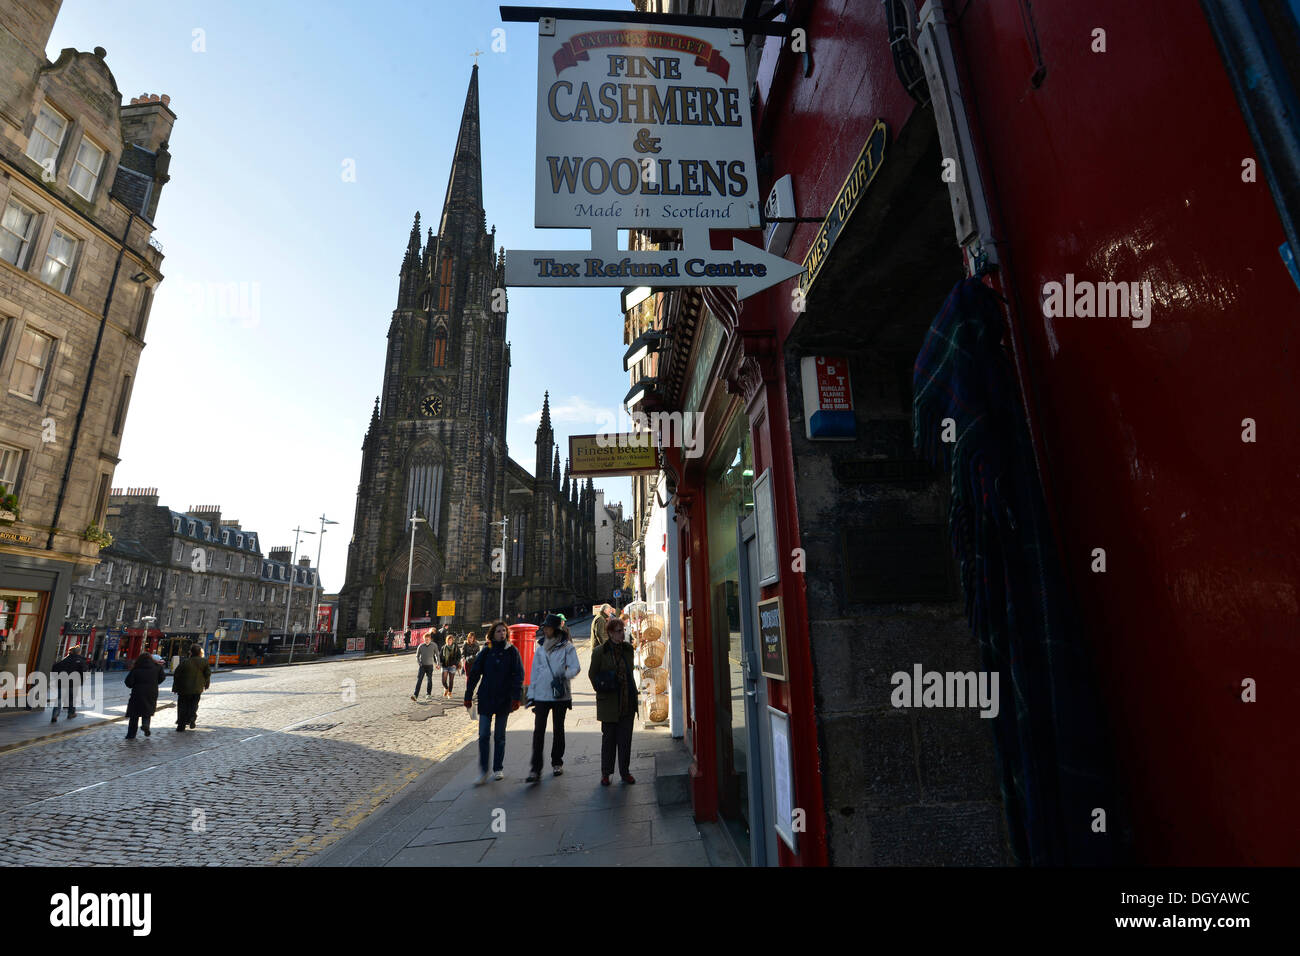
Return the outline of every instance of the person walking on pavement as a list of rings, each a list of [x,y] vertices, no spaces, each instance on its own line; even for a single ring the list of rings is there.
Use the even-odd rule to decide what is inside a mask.
[[[189,649],[189,655],[179,663],[173,676],[173,693],[178,694],[177,713],[177,732],[183,732],[186,728],[195,729],[200,695],[210,687],[210,666],[203,656],[201,647],[197,644],[192,644]]]
[[[74,644],[68,648],[67,655],[51,667],[52,682],[59,691],[51,719],[51,723],[57,722],[60,708],[66,703],[67,717],[71,719],[76,717],[75,704],[87,670],[87,662],[81,651],[81,645]]]
[[[637,706],[637,694],[633,679],[634,654],[632,648],[624,639],[625,624],[620,618],[612,618],[607,625],[607,641],[593,650],[589,664],[589,678],[597,695],[597,716],[602,729],[601,764],[601,785],[609,786],[617,755],[619,773],[625,784],[634,784],[635,780],[630,771],[631,741]]]
[[[412,701],[417,701],[421,685],[427,676],[427,684],[426,699],[431,698],[432,694],[432,680],[435,663],[438,659],[438,649],[431,637],[426,636],[425,641],[417,649],[417,658],[418,670],[416,687],[411,696]]]
[[[544,622],[533,657],[529,682],[529,696],[535,719],[530,773],[526,782],[535,782],[540,779],[547,720],[548,715],[553,715],[553,740],[551,752],[551,763],[554,775],[562,775],[565,746],[564,721],[567,710],[572,707],[570,680],[581,672],[578,657],[562,616],[552,614]]]
[[[602,604],[594,618],[591,627],[591,646],[593,649],[606,641],[606,630],[608,622],[607,612],[610,610],[610,606],[606,604]]]
[[[132,689],[127,708],[128,726],[125,740],[135,739],[138,725],[142,727],[146,737],[150,736],[150,721],[156,709],[158,689],[164,678],[164,670],[151,653],[142,652],[125,678],[125,685]]]
[[[453,697],[455,677],[462,658],[461,648],[454,639],[449,639],[444,645],[441,653],[443,694],[444,699]]]
[[[474,659],[482,648],[478,642],[476,632],[470,632],[467,637],[466,642],[462,650],[462,671],[468,677],[473,664]]]
[[[500,619],[488,626],[488,643],[476,656],[468,678],[464,701],[467,711],[474,701],[474,691],[478,686],[479,753],[481,774],[478,784],[486,783],[491,775],[488,762],[490,735],[493,743],[492,769],[497,780],[503,779],[505,736],[508,715],[519,708],[524,680],[523,664],[518,650],[508,640],[508,626]],[[494,730],[491,723],[494,717],[496,721]]]

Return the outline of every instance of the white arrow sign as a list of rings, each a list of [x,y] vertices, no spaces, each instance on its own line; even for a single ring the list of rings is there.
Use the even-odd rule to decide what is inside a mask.
[[[654,287],[689,286],[735,286],[739,300],[804,272],[802,265],[768,253],[738,239],[733,239],[733,251],[709,250],[693,252],[688,250],[658,251],[506,250],[506,284],[511,287],[570,286],[615,286],[642,285]]]

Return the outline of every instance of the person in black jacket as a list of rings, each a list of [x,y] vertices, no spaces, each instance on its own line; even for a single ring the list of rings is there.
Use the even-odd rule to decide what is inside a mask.
[[[156,709],[159,685],[163,682],[165,674],[163,666],[148,652],[144,652],[137,658],[131,671],[126,675],[125,682],[131,691],[127,709],[128,727],[125,740],[135,739],[138,721],[147,737],[151,736],[150,721]]]
[[[454,639],[448,639],[441,651],[443,694],[444,699],[453,697],[455,677],[462,659],[461,648]]]
[[[492,717],[496,718],[494,741],[493,769],[497,780],[503,779],[505,732],[508,715],[520,707],[524,676],[523,664],[519,652],[508,640],[508,628],[504,621],[497,620],[488,627],[488,644],[476,656],[469,675],[464,702],[468,710],[471,706],[475,689],[482,680],[478,695],[480,776],[478,783],[486,783],[491,775],[488,767],[489,737],[492,733]]]
[[[52,683],[59,690],[50,723],[57,722],[60,707],[66,702],[68,719],[76,718],[75,702],[79,694],[87,668],[86,658],[82,655],[80,645],[72,645],[64,658],[54,664],[51,669]]]

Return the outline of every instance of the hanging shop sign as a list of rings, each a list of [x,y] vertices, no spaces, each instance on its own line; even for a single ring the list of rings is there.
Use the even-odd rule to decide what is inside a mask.
[[[540,228],[584,228],[592,230],[591,251],[507,250],[506,281],[509,286],[735,286],[740,299],[799,274],[803,267],[735,239],[731,251],[710,248],[709,229],[758,229],[761,222],[743,36],[739,30],[543,18],[539,28],[535,225]],[[617,229],[681,229],[683,243],[679,250],[621,251],[617,245]]]
[[[618,476],[659,472],[658,456],[651,432],[634,432],[632,433],[577,435],[569,437],[570,474],[577,476]]]
[[[883,161],[887,137],[887,129],[884,120],[877,120],[869,134],[867,140],[811,244],[803,261],[804,273],[800,280],[800,287],[806,295],[823,267],[830,251],[873,180]]]
[[[801,359],[801,371],[806,437],[810,439],[853,440],[856,434],[856,418],[853,404],[848,362],[843,358],[820,356],[806,356]]]

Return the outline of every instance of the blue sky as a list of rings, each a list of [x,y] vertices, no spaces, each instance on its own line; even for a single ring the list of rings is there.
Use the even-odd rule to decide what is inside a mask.
[[[295,524],[318,531],[321,512],[341,523],[325,537],[321,579],[331,591],[342,586],[355,506],[361,443],[382,378],[388,326],[396,300],[397,277],[414,213],[436,226],[475,49],[479,57],[484,194],[488,222],[506,248],[586,248],[586,233],[532,228],[537,42],[533,24],[501,24],[496,2],[442,0],[292,0],[65,0],[46,53],[103,46],[125,103],[143,93],[168,94],[178,118],[171,141],[171,179],[161,195],[155,234],[166,255],[127,422],[115,486],[158,486],[162,502],[180,510],[207,503],[260,534],[265,547],[292,543]],[[542,392],[550,390],[553,422],[563,458],[569,434],[594,432],[628,392],[616,289],[520,289],[511,291],[507,334],[512,344],[508,441],[512,457],[531,472]],[[242,312],[208,292],[233,283],[244,295]],[[607,499],[631,504],[627,479],[604,481]],[[620,7],[610,0],[567,0],[571,7]],[[492,51],[495,28],[504,28],[505,51]],[[354,161],[355,182],[343,178],[347,160]],[[314,561],[317,538],[304,537]]]

